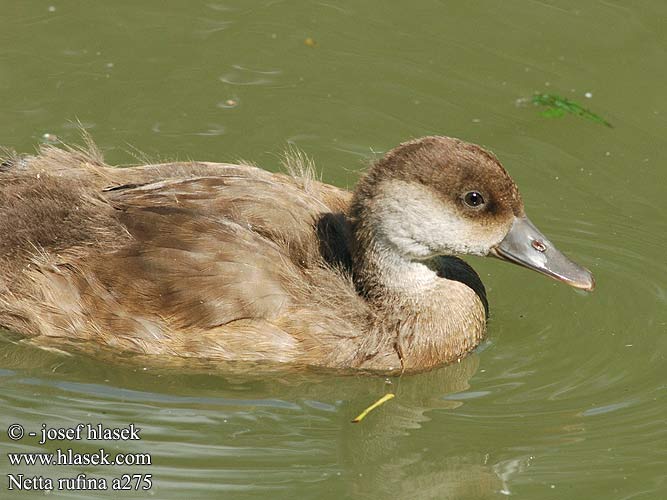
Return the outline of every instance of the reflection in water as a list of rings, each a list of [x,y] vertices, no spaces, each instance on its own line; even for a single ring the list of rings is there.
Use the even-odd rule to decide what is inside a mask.
[[[372,376],[336,376],[329,374],[275,372],[270,376],[242,371],[227,373],[204,368],[164,367],[132,363],[123,369],[107,360],[51,352],[29,346],[8,334],[0,343],[0,354],[6,368],[0,375],[9,389],[5,403],[14,408],[34,407],[34,411],[16,417],[27,425],[47,420],[49,425],[63,425],[81,419],[119,425],[134,422],[143,429],[142,440],[135,451],[149,451],[154,455],[151,470],[159,486],[185,491],[272,491],[279,495],[285,482],[299,482],[304,492],[324,481],[336,491],[359,498],[487,498],[508,487],[501,479],[504,471],[495,470],[487,457],[464,450],[459,455],[449,450],[444,459],[440,449],[448,443],[440,436],[429,438],[430,411],[450,410],[463,404],[450,394],[466,391],[480,361],[475,354],[454,365],[420,375],[388,379]],[[349,422],[365,406],[386,391],[396,392],[396,398],[372,413],[360,425]],[[51,400],[48,411],[39,404],[43,396]],[[211,483],[211,470],[220,470],[216,480]],[[45,451],[28,446],[21,451]]]
[[[480,360],[475,354],[457,364],[413,377],[406,377],[394,382],[397,397],[375,412],[360,424],[349,426],[341,425],[341,463],[346,464],[351,480],[350,493],[357,498],[459,499],[464,498],[486,498],[494,495],[504,487],[502,482],[484,457],[462,450],[461,455],[447,454],[445,459],[437,447],[447,442],[436,440],[426,447],[422,446],[423,439],[415,438],[426,423],[430,421],[429,412],[436,409],[451,409],[463,404],[459,401],[444,399],[444,395],[466,391],[469,387],[469,379],[475,374]],[[414,446],[410,440],[415,440],[420,445]],[[353,415],[354,409],[347,414]]]

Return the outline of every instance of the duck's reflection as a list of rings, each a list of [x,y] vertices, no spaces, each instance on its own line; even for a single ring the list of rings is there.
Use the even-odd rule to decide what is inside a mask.
[[[479,359],[477,355],[471,355],[460,363],[419,375],[403,378],[393,382],[397,397],[358,424],[342,425],[340,438],[342,455],[340,463],[346,464],[351,481],[349,485],[350,493],[359,498],[459,499],[468,498],[486,498],[496,496],[503,487],[502,482],[486,462],[488,457],[464,450],[453,456],[451,449],[441,449],[448,444],[444,436],[437,436],[430,442],[419,433],[431,434],[434,430],[428,426],[431,410],[454,408],[463,403],[442,397],[464,391],[469,388],[469,381],[478,369]],[[362,398],[357,396],[352,400],[360,407]],[[346,416],[352,416],[357,409],[349,408]],[[367,397],[371,399],[375,396],[369,393]]]
[[[314,448],[304,451],[304,463],[293,457],[277,463],[286,470],[316,464],[318,469],[327,471],[319,481],[313,477],[312,491],[325,490],[356,498],[464,499],[497,497],[505,487],[486,455],[473,447],[455,450],[447,438],[453,433],[443,422],[445,411],[461,405],[454,394],[468,390],[470,379],[478,370],[479,358],[475,353],[459,363],[423,374],[390,378],[371,376],[339,376],[328,374],[274,372],[271,376],[247,369],[227,370],[223,375],[208,368],[183,364],[176,368],[132,362],[121,364],[84,356],[69,356],[13,342],[6,337],[0,344],[0,368],[48,380],[53,378],[90,387],[89,400],[96,387],[135,391],[140,400],[143,393],[155,405],[173,405],[174,398],[184,398],[177,406],[187,405],[195,411],[203,407],[209,416],[217,411],[247,415],[257,411],[259,401],[277,401],[289,403],[274,411],[271,406],[261,406],[261,413],[276,419],[271,429],[255,433],[252,428],[237,430],[233,444],[242,450],[263,448],[279,456],[279,450],[309,442]],[[394,392],[396,397],[371,413],[359,424],[350,423],[353,417],[386,392]],[[226,457],[217,467],[235,467],[234,457]],[[268,457],[257,456],[259,466],[266,465]],[[113,397],[113,391],[100,393],[100,397]],[[219,439],[229,445],[229,436],[219,435]],[[262,478],[254,478],[258,485],[265,486]],[[312,408],[319,407],[327,410],[318,412]]]

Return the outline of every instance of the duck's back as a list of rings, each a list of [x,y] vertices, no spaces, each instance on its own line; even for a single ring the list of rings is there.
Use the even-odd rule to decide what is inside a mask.
[[[48,148],[35,158],[8,158],[0,169],[0,325],[42,341],[61,342],[92,341],[112,348],[150,354],[170,354],[228,360],[263,360],[329,366],[350,365],[359,352],[359,338],[368,320],[368,307],[354,290],[349,269],[349,228],[345,217],[350,193],[306,178],[274,174],[249,166],[202,163],[177,163],[128,168],[110,168],[92,154]]]

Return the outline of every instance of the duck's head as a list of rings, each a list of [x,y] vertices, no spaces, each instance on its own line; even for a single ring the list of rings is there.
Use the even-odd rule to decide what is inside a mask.
[[[495,156],[475,145],[447,137],[427,137],[402,144],[389,152],[374,165],[361,180],[355,192],[351,215],[360,222],[357,226],[358,238],[372,238],[404,258],[413,261],[426,261],[438,255],[468,254],[497,257],[529,268],[578,288],[589,290],[595,288],[592,274],[563,255],[528,219],[517,187]]]

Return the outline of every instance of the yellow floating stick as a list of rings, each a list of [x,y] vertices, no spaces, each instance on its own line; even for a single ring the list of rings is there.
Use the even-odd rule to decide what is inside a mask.
[[[361,412],[358,416],[351,421],[353,423],[358,423],[362,421],[369,413],[378,407],[395,397],[395,394],[391,393],[387,393],[381,398]]]

